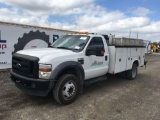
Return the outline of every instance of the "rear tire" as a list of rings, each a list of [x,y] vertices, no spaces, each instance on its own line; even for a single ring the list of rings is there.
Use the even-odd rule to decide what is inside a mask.
[[[127,79],[130,80],[134,80],[137,76],[138,68],[137,70],[137,65],[138,64],[134,63],[133,62],[132,69],[127,71]]]
[[[79,85],[80,87],[78,79],[76,76],[69,74],[65,74],[67,75],[64,75],[57,80],[59,81],[57,81],[55,86],[53,90],[53,94],[54,98],[56,101],[57,102],[61,104],[66,105],[71,103],[75,101],[78,95],[79,91]]]

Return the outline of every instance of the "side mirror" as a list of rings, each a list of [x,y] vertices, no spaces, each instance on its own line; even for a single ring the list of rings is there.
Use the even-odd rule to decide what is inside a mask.
[[[96,55],[96,50],[95,50],[91,48],[87,48],[86,52],[86,56],[95,55]]]

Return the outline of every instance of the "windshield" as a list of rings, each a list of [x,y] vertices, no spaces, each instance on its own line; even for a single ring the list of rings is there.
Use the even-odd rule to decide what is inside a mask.
[[[71,50],[82,51],[86,44],[89,39],[89,36],[83,35],[66,35],[60,38],[51,45],[51,47],[63,49],[67,49]]]

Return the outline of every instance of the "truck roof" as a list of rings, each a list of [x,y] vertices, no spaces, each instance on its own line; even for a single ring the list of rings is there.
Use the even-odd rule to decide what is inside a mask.
[[[104,37],[104,39],[105,39],[107,44],[109,45],[118,46],[116,45],[121,46],[144,46],[144,41],[142,39],[130,38],[123,37],[119,38],[115,38],[115,36],[113,35],[107,36],[109,35],[100,34],[96,34],[85,32],[81,33],[83,34],[74,33],[76,34],[70,34],[73,35],[84,35],[94,37]]]

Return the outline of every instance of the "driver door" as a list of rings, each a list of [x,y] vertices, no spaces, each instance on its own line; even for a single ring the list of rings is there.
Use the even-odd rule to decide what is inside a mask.
[[[107,73],[108,69],[108,60],[106,58],[106,54],[107,54],[104,47],[104,43],[102,38],[100,37],[93,37],[87,47],[86,50],[84,66],[85,72],[85,79],[89,79],[104,75]]]

